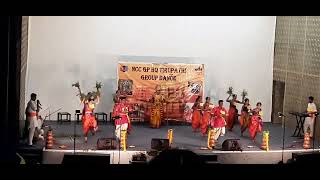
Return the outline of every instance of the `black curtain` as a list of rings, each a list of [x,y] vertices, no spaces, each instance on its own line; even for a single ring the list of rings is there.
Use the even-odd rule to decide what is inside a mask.
[[[16,149],[19,139],[19,111],[20,89],[20,81],[21,57],[20,53],[21,49],[21,34],[22,16],[1,16],[0,19],[0,76],[0,163],[16,163]]]

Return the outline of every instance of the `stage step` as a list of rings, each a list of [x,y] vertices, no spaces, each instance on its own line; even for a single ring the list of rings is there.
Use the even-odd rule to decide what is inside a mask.
[[[38,142],[37,144],[33,146],[29,146],[22,144],[20,144],[17,148],[17,153],[21,156],[23,157],[26,162],[26,164],[41,164],[42,162],[42,157],[43,149],[45,145],[44,142]]]
[[[305,164],[312,163],[320,162],[320,152],[302,152],[298,153],[292,153],[292,156],[291,163]]]
[[[33,152],[28,152],[20,151],[18,152],[20,156],[22,156],[26,163],[27,164],[41,164],[42,160],[42,151],[40,152],[37,151]]]
[[[110,165],[110,155],[85,155],[81,154],[83,155],[64,155],[64,157],[62,163],[62,164],[83,165],[101,165],[105,166],[106,165]]]
[[[200,159],[207,164],[218,164],[218,156],[216,155],[199,155]]]

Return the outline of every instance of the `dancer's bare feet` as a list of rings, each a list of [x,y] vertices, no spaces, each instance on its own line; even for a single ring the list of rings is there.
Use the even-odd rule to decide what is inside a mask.
[[[85,143],[87,143],[88,138],[86,136],[85,139]]]

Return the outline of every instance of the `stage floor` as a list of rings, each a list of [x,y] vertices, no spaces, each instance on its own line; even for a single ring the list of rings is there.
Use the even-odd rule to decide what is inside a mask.
[[[149,128],[147,124],[134,123],[131,133],[128,137],[127,146],[136,146],[133,148],[128,148],[127,151],[149,151],[151,148],[151,138],[166,138],[168,129],[172,128],[174,130],[173,137],[173,148],[187,149],[199,154],[204,153],[206,154],[212,152],[211,150],[202,150],[201,147],[206,147],[207,141],[207,137],[202,137],[200,133],[193,133],[191,126],[187,125],[164,125],[159,129],[155,129]],[[54,149],[67,150],[95,150],[98,138],[109,138],[114,137],[114,127],[111,123],[99,122],[99,130],[93,137],[90,132],[88,139],[88,143],[84,143],[84,139],[82,133],[82,126],[80,122],[79,124],[72,122],[70,123],[66,122],[59,124],[55,121],[47,121],[46,125],[50,126],[53,130],[55,141]],[[247,130],[242,138],[240,135],[240,126],[236,124],[232,132],[227,131],[225,136],[220,137],[215,150],[219,151],[221,149],[221,145],[224,140],[236,138],[241,140],[240,141],[243,151],[262,151],[260,148],[260,144],[262,140],[262,134],[257,134],[257,142],[253,143],[250,139]],[[282,150],[282,128],[280,124],[264,123],[263,130],[269,130],[270,134],[270,140],[269,142],[270,150]],[[294,131],[295,130],[287,128],[285,136],[285,150],[296,150],[303,149],[303,138],[291,137]],[[316,139],[314,149],[319,149],[319,144]],[[76,142],[74,148],[74,127],[76,131]],[[66,145],[64,149],[60,148],[61,145]],[[313,142],[311,142],[312,147]]]

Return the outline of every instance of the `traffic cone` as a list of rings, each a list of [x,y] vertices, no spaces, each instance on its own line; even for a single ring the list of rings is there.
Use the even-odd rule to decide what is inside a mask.
[[[269,131],[263,131],[263,137],[261,147],[262,151],[263,150],[269,151]]]
[[[169,145],[171,146],[173,142],[173,129],[169,129],[168,132],[167,137],[169,141]]]
[[[207,145],[208,149],[212,150],[215,146],[215,142],[214,135],[215,134],[213,129],[209,129],[208,136]]]
[[[127,131],[125,130],[121,130],[120,137],[120,144],[123,151],[126,152],[126,148],[127,142],[126,144],[127,138]]]
[[[46,141],[46,148],[48,149],[52,149],[53,147],[53,135],[52,130],[48,130],[47,132]]]
[[[310,136],[309,132],[306,132],[304,135],[304,139],[303,148],[306,149],[310,149],[311,148],[310,141]]]

